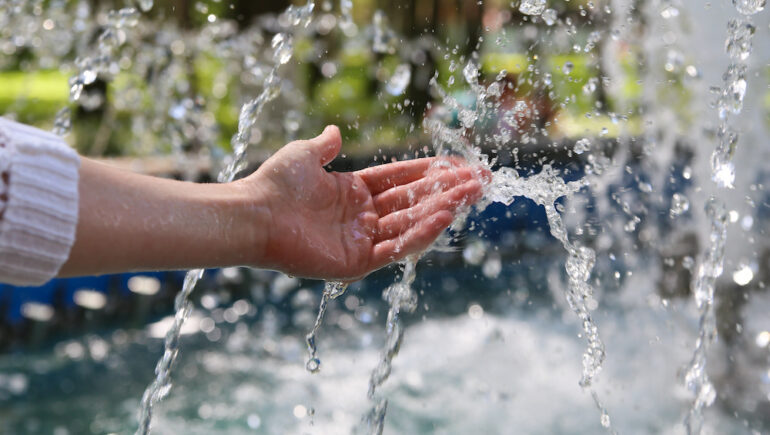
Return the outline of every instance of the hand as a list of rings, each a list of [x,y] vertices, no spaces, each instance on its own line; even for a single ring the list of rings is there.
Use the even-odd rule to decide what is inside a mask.
[[[254,263],[258,266],[271,268],[298,276],[339,280],[356,280],[390,263],[426,249],[453,220],[453,212],[478,200],[481,196],[479,172],[458,162],[427,158],[382,165],[351,173],[328,172],[322,168],[337,156],[341,147],[341,137],[338,127],[329,126],[317,139],[289,143],[269,159],[252,175],[238,182],[266,207],[269,225],[261,231],[265,236]]]

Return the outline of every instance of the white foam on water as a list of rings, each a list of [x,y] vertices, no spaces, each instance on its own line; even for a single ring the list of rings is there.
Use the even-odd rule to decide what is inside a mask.
[[[389,399],[387,428],[390,433],[429,434],[508,433],[547,434],[597,433],[603,430],[589,395],[577,385],[582,369],[574,362],[584,350],[571,325],[564,325],[558,313],[543,311],[510,313],[504,317],[486,314],[475,320],[467,316],[423,321],[409,328],[389,382],[382,387]],[[228,434],[248,433],[247,415],[259,414],[265,433],[308,434],[350,433],[367,406],[365,391],[371,368],[379,359],[377,348],[351,346],[351,336],[334,333],[327,336],[327,345],[336,350],[325,355],[325,369],[317,375],[307,374],[302,362],[235,352],[224,347],[204,352],[193,361],[210,381],[212,395],[193,388],[191,396],[176,395],[168,399],[165,412],[156,421],[158,433],[205,433],[215,427],[226,428]],[[600,315],[605,341],[623,359],[608,358],[599,391],[613,411],[613,426],[623,434],[683,434],[682,414],[690,399],[683,388],[673,381],[690,351],[685,345],[691,338],[691,327],[684,317],[659,308]],[[741,426],[730,416],[712,408],[707,429],[716,433],[733,433]],[[204,421],[174,417],[189,402],[196,407],[202,403],[215,409]],[[293,412],[298,404],[315,413],[298,419]],[[368,333],[356,330],[354,342]]]

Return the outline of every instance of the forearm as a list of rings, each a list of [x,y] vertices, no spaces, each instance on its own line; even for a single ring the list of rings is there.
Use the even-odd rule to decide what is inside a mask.
[[[84,158],[80,173],[79,191],[80,195],[79,214],[76,238],[68,260],[60,271],[60,276],[100,274],[132,270],[164,270],[253,264],[262,254],[265,223],[268,215],[264,205],[239,183],[221,184],[198,184],[138,175],[113,168]]]

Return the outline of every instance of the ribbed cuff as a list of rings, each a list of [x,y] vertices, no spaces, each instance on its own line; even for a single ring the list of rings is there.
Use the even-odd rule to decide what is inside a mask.
[[[0,281],[21,286],[41,285],[55,276],[68,257],[75,238],[78,213],[78,184],[80,160],[76,152],[57,136],[47,132],[0,118],[0,144],[5,144],[5,148],[0,148],[0,170],[7,174],[7,201],[0,222]]]

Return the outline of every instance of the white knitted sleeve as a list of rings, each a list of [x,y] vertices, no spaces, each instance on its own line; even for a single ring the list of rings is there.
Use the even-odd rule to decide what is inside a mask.
[[[80,160],[76,152],[56,135],[8,120],[0,117],[0,282],[23,286],[40,285],[54,277],[68,257],[71,247],[74,242],[78,213],[78,184]]]

